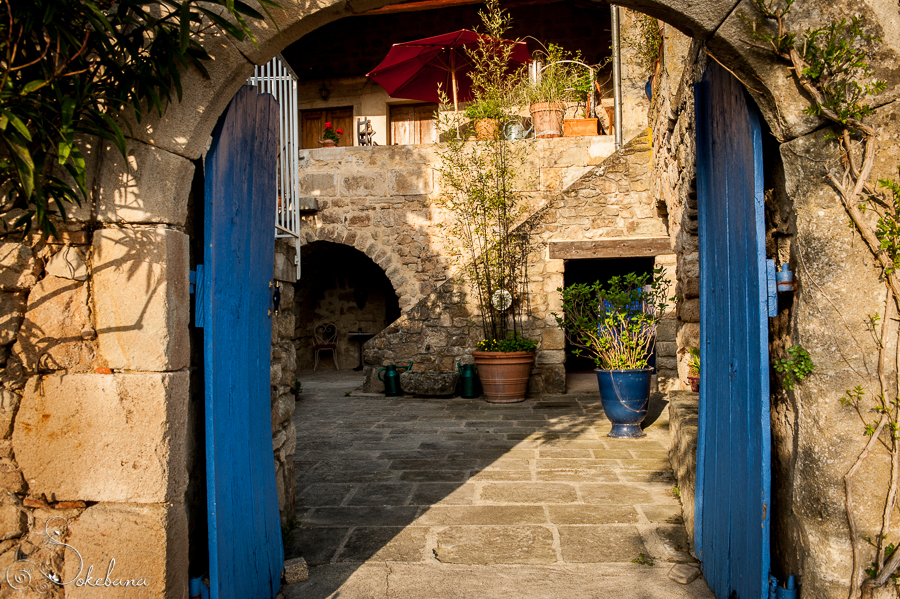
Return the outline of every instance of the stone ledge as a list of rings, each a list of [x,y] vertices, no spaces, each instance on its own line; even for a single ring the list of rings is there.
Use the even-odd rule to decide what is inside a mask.
[[[455,394],[459,378],[459,374],[453,371],[433,372],[412,371],[400,373],[399,379],[401,388],[405,393],[422,396],[451,396]]]
[[[668,393],[671,443],[669,451],[670,462],[679,487],[684,521],[692,555],[694,554],[694,495],[695,489],[699,402],[699,394],[688,391],[672,391]]]

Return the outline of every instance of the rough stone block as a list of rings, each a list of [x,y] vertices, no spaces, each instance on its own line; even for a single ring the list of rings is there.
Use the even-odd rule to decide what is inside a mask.
[[[685,585],[689,584],[695,580],[701,575],[698,567],[687,564],[677,564],[669,570],[668,577],[672,580]]]
[[[184,225],[187,213],[187,204],[185,200],[189,194],[194,170],[194,164],[186,158],[131,139],[128,143],[126,158],[109,143],[104,149],[104,165],[99,178],[99,191],[96,207],[97,219],[104,222],[165,223],[180,226]]]
[[[11,434],[13,421],[20,402],[21,396],[17,393],[8,389],[0,389],[0,438],[6,439]]]
[[[565,350],[565,335],[563,330],[558,328],[545,328],[542,332],[542,342],[541,346],[543,350]]]
[[[284,566],[284,580],[285,584],[293,584],[306,581],[309,577],[307,564],[304,558],[300,557],[285,561]]]
[[[431,170],[427,167],[415,169],[405,169],[391,170],[389,174],[389,191],[390,195],[422,195],[431,193],[432,189],[432,183]]]
[[[0,541],[18,537],[27,529],[27,519],[25,511],[14,505],[4,505],[0,507]]]
[[[678,310],[678,316],[682,321],[692,323],[700,323],[700,302],[699,298],[685,300],[681,303]]]
[[[22,243],[10,242],[0,243],[0,290],[9,291],[31,288],[37,281],[37,276],[40,271],[40,266],[33,254],[31,248]]]
[[[682,348],[699,347],[700,343],[700,325],[698,321],[697,323],[683,323],[679,329],[676,338],[678,347]]]
[[[423,372],[413,371],[411,372],[402,372],[399,377],[401,389],[407,394],[426,396],[449,396],[455,394],[459,377],[459,373],[455,371],[441,372]]]
[[[140,586],[140,596],[155,597],[188,597],[188,543],[187,520],[183,503],[141,506],[127,505],[95,505],[85,510],[69,527],[68,544],[80,553],[84,565],[75,559],[66,559],[64,580],[86,580],[89,575],[93,577],[93,582],[103,581],[110,567],[115,567],[109,579],[141,581],[147,586]],[[105,595],[106,592],[83,583],[75,582],[66,586],[66,598],[87,599]]]
[[[110,368],[142,371],[175,370],[187,367],[189,363],[189,339],[188,238],[184,233],[170,229],[105,229],[97,231],[94,238],[93,281],[95,316],[100,349]]]
[[[23,292],[14,292],[12,293],[0,293],[0,345],[7,345],[15,340],[23,319],[26,302],[26,294]]]
[[[86,280],[88,276],[88,270],[81,254],[76,248],[70,246],[64,248],[52,256],[48,261],[45,268],[47,274],[62,278],[72,279],[80,281]]]
[[[127,374],[71,374],[34,377],[27,384],[16,419],[13,435],[13,446],[18,463],[34,495],[45,494],[58,500],[75,500],[158,503],[177,499],[185,492],[187,478],[185,441],[187,422],[188,371],[169,373]]]
[[[559,350],[541,350],[536,353],[535,364],[561,364],[565,362],[565,351],[561,349]]]
[[[388,195],[385,183],[381,177],[373,174],[350,174],[341,176],[340,189],[340,195],[344,197],[361,197],[384,196]]]
[[[83,282],[49,275],[36,284],[29,295],[26,311],[14,350],[26,369],[32,372],[38,369],[80,371],[91,370],[98,362],[96,342],[82,338],[81,330],[92,327],[89,316],[87,284]]]

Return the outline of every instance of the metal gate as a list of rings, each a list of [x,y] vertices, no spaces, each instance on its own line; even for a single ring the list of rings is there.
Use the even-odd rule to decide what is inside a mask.
[[[279,110],[272,96],[258,94],[256,89],[246,85],[236,94],[214,132],[212,145],[206,157],[204,223],[205,240],[204,263],[197,271],[196,325],[202,327],[204,341],[207,486],[211,599],[272,599],[280,588],[283,554],[271,435],[271,392],[270,388],[271,314],[274,241],[272,226],[275,216],[276,165],[279,135]]]
[[[279,53],[267,64],[255,66],[253,75],[248,79],[248,84],[256,87],[259,93],[270,93],[279,104],[280,124],[279,149],[277,160],[277,190],[271,199],[276,202],[275,238],[291,238],[295,239],[297,275],[300,279],[300,218],[299,153],[300,149],[298,125],[298,77]]]
[[[767,272],[775,266],[766,264],[765,251],[761,127],[754,107],[749,104],[741,83],[720,66],[712,62],[695,90],[697,133],[697,181],[701,282],[701,385],[695,502],[695,546],[706,580],[718,599],[758,599],[768,596],[771,459],[770,450],[768,315],[775,307],[774,298],[770,297]]]

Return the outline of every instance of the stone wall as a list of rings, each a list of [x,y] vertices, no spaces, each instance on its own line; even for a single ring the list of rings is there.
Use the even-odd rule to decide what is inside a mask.
[[[540,242],[540,248],[528,257],[529,301],[525,316],[524,335],[540,341],[528,393],[565,393],[565,341],[562,331],[557,328],[552,312],[561,310],[561,294],[555,290],[563,285],[564,260],[549,258],[549,246],[552,242],[666,235],[665,226],[650,195],[647,178],[651,155],[648,137],[639,137],[580,177],[560,193],[548,193],[529,220]],[[399,319],[367,344],[364,357],[367,390],[379,390],[376,372],[382,365],[414,362],[416,370],[453,370],[457,361],[471,362],[471,353],[482,334],[474,301],[465,285],[450,277],[420,300]],[[674,339],[664,338],[662,330],[660,340],[668,344],[663,347],[671,352]],[[665,264],[667,259],[661,256],[658,263]],[[674,356],[665,355],[673,363]]]
[[[687,389],[688,357],[687,348],[700,346],[699,294],[700,295],[695,155],[692,84],[700,71],[698,60],[699,42],[692,45],[691,40],[670,26],[663,26],[664,47],[663,58],[659,74],[654,81],[654,93],[651,113],[653,133],[653,148],[654,158],[650,180],[651,195],[658,200],[660,210],[666,212],[668,229],[676,259],[677,282],[675,292],[679,299],[676,308],[675,333],[677,346],[675,350],[677,375],[669,380],[668,389]]]
[[[840,402],[845,389],[862,385],[868,401],[879,392],[875,365],[876,341],[863,325],[867,314],[883,314],[885,294],[879,271],[861,239],[847,226],[848,216],[824,176],[826,165],[839,169],[840,161],[834,141],[827,141],[825,128],[814,131],[800,118],[782,120],[783,115],[796,112],[806,104],[791,94],[781,78],[791,75],[779,72],[775,97],[752,92],[773,131],[763,133],[766,204],[767,257],[789,263],[799,285],[797,293],[779,298],[779,315],[770,320],[770,359],[783,358],[787,347],[800,344],[809,352],[817,370],[792,391],[783,389],[780,375],[771,370],[772,478],[772,573],[781,578],[798,574],[803,598],[846,598],[851,574],[851,547],[844,501],[844,477],[868,441],[858,415]],[[684,300],[678,310],[678,350],[699,344],[699,264],[697,258],[693,83],[698,82],[709,59],[700,44],[666,27],[665,68],[657,82],[651,118],[654,135],[654,160],[651,188],[665,203],[673,242],[678,258],[678,286]],[[890,479],[890,459],[878,444],[855,477],[855,516],[861,537],[876,538]],[[872,178],[895,177],[900,157],[896,144],[900,105],[887,100],[868,121],[879,130],[879,147]],[[810,2],[800,6],[791,27],[821,26],[827,20],[843,17],[847,9]],[[863,565],[874,560],[874,550],[862,540],[859,547]],[[710,47],[719,60],[727,60],[733,48]],[[754,66],[771,77],[772,68],[761,61]],[[737,14],[723,31],[742,27]],[[678,362],[682,382],[686,373],[686,355]],[[886,372],[889,381],[895,380],[896,367],[892,362]],[[753,78],[745,71],[738,73],[745,82]],[[737,12],[753,18],[753,12],[745,8]]]
[[[188,274],[190,224],[182,211],[180,224],[123,223],[117,211],[115,224],[104,223],[96,202],[76,211],[57,239],[42,240],[37,236],[0,240],[0,576],[5,597],[7,568],[26,556],[33,563],[46,563],[65,580],[77,575],[78,561],[46,541],[53,532],[79,552],[86,565],[105,572],[110,559],[116,559],[116,572],[122,579],[148,577],[153,596],[181,596],[188,584],[189,517],[207,518],[205,509],[193,511],[185,504],[189,483],[205,488],[205,480],[188,481],[193,451],[204,452],[202,437],[196,438],[197,399],[191,397]],[[293,283],[296,279],[293,244],[277,243],[278,278],[284,282],[283,309],[273,324],[272,404],[273,446],[282,519],[288,523],[294,516],[293,454],[296,435],[290,419],[294,408]],[[7,224],[20,213],[12,209],[0,216]],[[45,596],[64,596],[63,589],[52,588]],[[130,217],[141,220],[136,207]],[[196,491],[186,501],[196,501]]]
[[[0,510],[0,573],[15,575],[17,557],[45,564],[63,579],[72,579],[78,572],[66,553],[48,543],[50,533],[76,548],[86,564],[105,570],[110,559],[116,559],[116,572],[123,577],[151,577],[150,592],[160,596],[187,586],[187,516],[184,501],[187,479],[186,457],[188,410],[188,253],[183,224],[108,223],[96,204],[75,210],[58,239],[47,241],[33,235],[19,242],[8,237],[0,241]],[[19,212],[7,209],[1,217],[8,224]],[[63,590],[53,587],[46,596],[63,596]]]
[[[274,278],[280,284],[281,298],[280,310],[273,318],[272,327],[271,382],[272,396],[272,431],[276,473],[276,481],[282,525],[291,527],[296,514],[295,508],[296,484],[294,473],[294,455],[297,437],[295,426],[292,421],[298,391],[296,387],[297,358],[293,342],[295,324],[294,303],[294,285],[297,281],[296,248],[292,239],[277,239],[275,249],[275,267]]]

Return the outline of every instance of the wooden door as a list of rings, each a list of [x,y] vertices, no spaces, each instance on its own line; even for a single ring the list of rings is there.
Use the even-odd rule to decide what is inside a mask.
[[[400,145],[436,143],[436,133],[435,112],[438,106],[432,103],[426,104],[390,106],[391,136],[389,143]]]
[[[279,107],[271,94],[259,95],[255,87],[245,86],[236,94],[215,132],[206,160],[204,220],[204,264],[198,270],[197,313],[196,324],[203,327],[208,510],[211,599],[272,599],[279,590],[284,560],[271,437],[270,355],[271,351],[270,282],[273,278],[276,173],[279,139]]]
[[[325,110],[301,111],[301,141],[303,149],[313,149],[321,147],[319,143],[325,128],[325,123],[331,122],[335,130],[339,129],[343,130],[338,147],[354,146],[355,129],[353,125],[353,108],[335,108]]]
[[[770,551],[770,514],[771,448],[768,337],[768,316],[777,314],[777,300],[769,290],[768,275],[770,269],[765,256],[765,242],[761,128],[755,108],[749,103],[741,82],[720,66],[712,62],[695,90],[697,133],[697,181],[701,282],[701,380],[695,503],[695,546],[707,582],[719,599],[751,599],[768,596]]]

